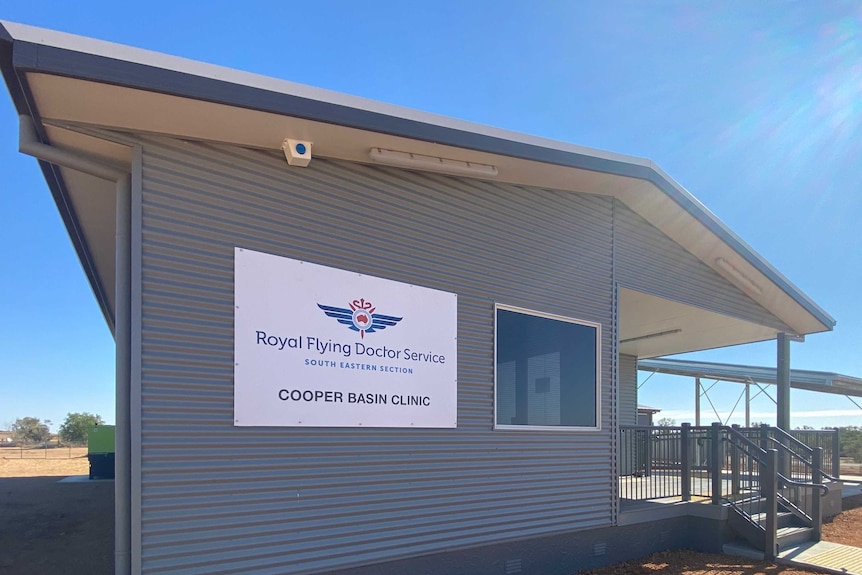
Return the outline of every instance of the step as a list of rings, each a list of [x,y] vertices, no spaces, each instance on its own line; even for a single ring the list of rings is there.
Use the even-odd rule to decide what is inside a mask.
[[[785,527],[777,530],[776,536],[779,550],[783,550],[790,547],[812,540],[814,529],[806,527]]]
[[[796,518],[794,514],[790,512],[783,511],[777,513],[777,528],[779,529],[787,527],[796,527],[800,526],[796,522]],[[752,520],[762,525],[765,525],[766,517],[767,513],[755,513],[751,515]]]
[[[724,554],[742,557],[759,561],[763,561],[765,557],[764,552],[757,549],[749,543],[742,541],[735,541],[724,544],[722,550]]]

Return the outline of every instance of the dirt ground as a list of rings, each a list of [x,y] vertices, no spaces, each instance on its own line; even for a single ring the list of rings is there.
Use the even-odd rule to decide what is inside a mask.
[[[75,447],[71,448],[35,449],[0,448],[0,478],[9,477],[33,477],[83,475],[88,474],[89,470],[86,447]]]
[[[0,452],[0,575],[86,574],[93,575],[109,575],[113,573],[113,497],[114,485],[112,481],[100,481],[76,483],[58,483],[59,479],[73,475],[87,475],[89,468],[85,448],[63,448],[22,451],[16,448],[3,448]]]
[[[599,569],[580,572],[580,575],[807,575],[820,572],[784,566],[766,562],[758,562],[748,559],[724,555],[708,554],[684,550],[680,551],[656,553],[646,558],[608,566]]]
[[[581,575],[801,575],[821,572],[796,568],[777,564],[723,555],[716,555],[684,550],[680,551],[658,553],[646,558],[608,566],[599,569],[581,572]],[[823,523],[822,540],[862,547],[862,495],[843,499],[842,503],[844,511],[837,516]]]
[[[0,478],[0,575],[86,574],[91,575],[109,575],[113,573],[113,496],[114,484],[111,480],[76,483],[58,483],[58,476],[32,477]]]
[[[824,522],[821,536],[824,540],[862,548],[862,494],[843,499],[842,504],[843,512],[837,516]]]

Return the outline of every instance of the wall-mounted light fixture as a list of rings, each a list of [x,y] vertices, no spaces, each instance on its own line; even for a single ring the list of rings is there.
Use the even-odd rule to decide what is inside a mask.
[[[495,177],[498,173],[496,166],[491,165],[424,155],[378,148],[372,148],[369,153],[369,157],[373,162],[389,166],[437,172],[455,175],[464,175],[482,177]]]
[[[620,344],[656,338],[670,335],[682,332],[682,329],[678,328],[676,329],[672,329],[634,337],[622,340],[619,342]]]
[[[311,154],[312,142],[292,139],[284,139],[282,147],[287,163],[292,166],[306,167],[310,162],[312,157]]]
[[[744,290],[750,291],[760,295],[763,293],[763,288],[727,260],[721,257],[715,259],[715,264],[728,275],[730,279],[734,280],[737,285]]]

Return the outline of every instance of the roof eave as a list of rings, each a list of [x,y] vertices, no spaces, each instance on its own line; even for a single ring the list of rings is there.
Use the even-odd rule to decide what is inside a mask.
[[[59,170],[54,165],[38,159],[39,167],[48,186],[74,249],[110,331],[114,333],[114,314],[93,261],[92,255],[78,224],[78,219],[71,205],[66,187]],[[16,110],[19,115],[27,115],[33,117],[39,137],[45,142],[44,130],[34,106],[31,106],[32,96],[28,91],[26,80],[14,64],[15,54],[18,44],[11,35],[2,21],[0,21],[0,68]]]
[[[215,66],[200,64],[201,69],[209,70],[206,76],[164,67],[189,62],[182,59],[158,55],[144,50],[122,47],[124,53],[135,54],[135,61],[123,60],[81,51],[81,45],[117,46],[51,31],[52,45],[40,44],[39,29],[18,25],[13,28],[22,36],[16,41],[0,21],[3,37],[14,41],[11,63],[16,80],[22,81],[26,72],[38,72],[82,79],[306,119],[532,161],[634,178],[650,182],[670,198],[687,213],[722,240],[819,323],[825,332],[834,328],[835,320],[744,242],[681,186],[648,161],[518,134],[354,98],[332,96],[326,91],[286,83],[278,84],[293,89],[292,93],[228,81],[217,77],[219,71],[225,70],[224,76],[254,77]],[[62,180],[54,184],[62,191]]]

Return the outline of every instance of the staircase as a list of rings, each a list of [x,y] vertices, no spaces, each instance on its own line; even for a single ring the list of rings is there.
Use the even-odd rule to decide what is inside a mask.
[[[821,499],[829,490],[823,479],[834,479],[822,471],[822,454],[820,448],[812,449],[777,428],[764,428],[757,438],[748,437],[737,428],[725,428],[723,435],[731,460],[731,492],[722,497],[722,503],[728,507],[728,524],[738,537],[763,554],[765,559],[774,559],[779,552],[808,541],[819,541],[821,529]],[[739,544],[725,546],[725,552],[739,553]]]
[[[726,552],[761,558],[774,559],[779,551],[809,541],[819,541],[822,518],[822,497],[828,493],[839,472],[839,437],[837,431],[803,432],[809,445],[782,429],[765,425],[755,428],[743,428],[715,423],[710,426],[694,426],[684,423],[679,427],[620,426],[619,450],[620,458],[620,498],[631,501],[654,500],[677,497],[684,502],[709,499],[713,505],[727,507],[729,526],[738,541],[725,546]],[[824,472],[826,462],[834,477]]]
[[[765,498],[759,497],[745,504],[751,506],[753,513],[749,516],[745,516],[737,507],[731,506],[728,515],[728,524],[735,533],[757,551],[765,552],[767,544],[767,518],[768,514],[765,510],[768,504]],[[776,553],[805,542],[819,540],[817,528],[809,526],[808,522],[779,505],[776,514],[775,545]]]

